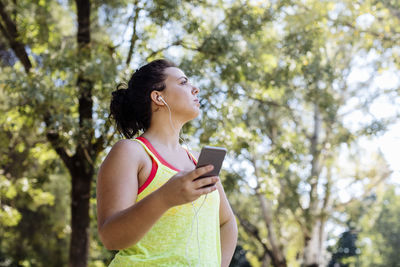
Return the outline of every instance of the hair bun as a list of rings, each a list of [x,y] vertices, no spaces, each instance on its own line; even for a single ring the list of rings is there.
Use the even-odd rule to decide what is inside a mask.
[[[113,97],[120,95],[123,96],[121,95],[126,95],[128,90],[126,87],[122,87],[125,85],[122,84],[120,84],[117,86],[117,90],[113,91],[112,94]]]
[[[128,89],[116,89],[118,90],[112,92],[112,97],[110,105],[110,108],[111,116],[118,121],[124,117],[123,113],[125,108],[125,103],[127,99]],[[118,87],[116,88],[119,88],[119,84]]]
[[[110,107],[110,115],[115,121],[117,130],[127,138],[132,138],[141,130],[146,131],[150,126],[152,112],[151,105],[150,95],[153,90],[161,91],[165,89],[165,80],[167,76],[164,72],[165,69],[169,67],[175,67],[175,64],[166,60],[161,59],[159,60],[155,60],[139,68],[131,77],[128,83],[121,83],[116,86],[116,91],[112,92]]]

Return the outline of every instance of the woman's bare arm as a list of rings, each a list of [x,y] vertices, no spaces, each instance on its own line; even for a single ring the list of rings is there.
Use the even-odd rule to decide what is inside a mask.
[[[138,241],[162,215],[168,208],[162,202],[157,194],[151,194],[141,201],[134,205],[137,197],[138,185],[137,175],[139,167],[139,148],[140,144],[127,140],[122,140],[115,144],[107,156],[100,168],[97,181],[97,201],[98,229],[100,238],[107,249],[114,250],[122,249]],[[144,223],[136,222],[139,218]],[[136,225],[134,229],[131,228]]]
[[[220,196],[220,229],[221,251],[222,253],[221,266],[225,267],[229,266],[235,250],[237,242],[238,232],[236,220],[232,210],[226,196],[222,185],[220,181],[217,184],[217,188],[219,192]]]

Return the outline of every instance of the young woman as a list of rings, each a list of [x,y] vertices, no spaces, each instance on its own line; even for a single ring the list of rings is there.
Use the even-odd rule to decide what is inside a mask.
[[[217,176],[194,180],[212,169],[212,165],[195,169],[199,153],[192,153],[181,146],[179,142],[179,134],[183,125],[199,115],[198,89],[190,83],[184,73],[171,62],[164,60],[155,60],[137,70],[132,76],[126,89],[119,89],[113,93],[110,109],[118,129],[127,139],[118,141],[112,148],[99,169],[97,182],[97,214],[99,235],[105,247],[111,250],[119,250],[109,266],[228,266],[233,255],[237,240],[237,228],[236,221],[220,181]],[[133,138],[140,130],[144,133],[140,136]]]

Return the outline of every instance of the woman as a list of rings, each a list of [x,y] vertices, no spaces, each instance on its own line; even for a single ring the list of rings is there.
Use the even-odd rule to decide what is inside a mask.
[[[112,148],[100,167],[97,183],[97,214],[99,235],[106,248],[112,250],[119,250],[109,266],[228,266],[233,255],[237,239],[237,227],[236,222],[218,176],[194,180],[212,169],[212,165],[195,169],[197,153],[193,154],[179,144],[179,134],[183,125],[199,115],[198,89],[189,83],[188,79],[182,71],[169,61],[163,60],[156,60],[137,70],[132,76],[126,89],[120,89],[114,92],[110,106],[111,116],[115,119],[118,130],[128,139],[118,141]],[[142,135],[132,139],[140,130],[144,131]]]

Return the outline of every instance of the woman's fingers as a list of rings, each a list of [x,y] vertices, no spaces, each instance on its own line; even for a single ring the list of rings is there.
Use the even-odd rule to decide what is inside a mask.
[[[200,195],[207,194],[217,189],[216,185],[214,183],[214,185],[207,187],[198,189],[197,191]]]
[[[194,180],[199,177],[213,170],[214,166],[210,164],[202,167],[196,168],[195,170],[191,171],[189,175],[188,174],[189,179],[193,181]]]
[[[220,180],[218,176],[209,176],[211,177],[201,178],[193,182],[195,189],[199,189],[205,186],[209,185],[213,185]]]

